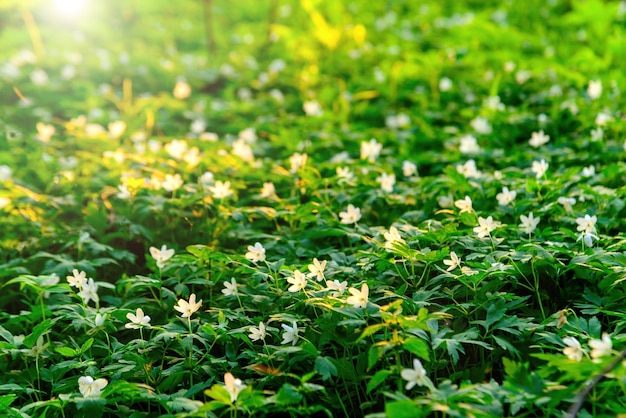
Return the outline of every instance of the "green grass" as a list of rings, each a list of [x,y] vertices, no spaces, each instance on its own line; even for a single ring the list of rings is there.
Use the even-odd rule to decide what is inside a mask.
[[[626,413],[624,379],[626,275],[624,89],[626,4],[609,1],[494,2],[458,1],[323,2],[319,1],[117,1],[89,3],[78,20],[57,15],[51,3],[10,1],[0,5],[0,307],[0,415],[9,417],[296,416],[442,417],[447,416],[613,416]]]

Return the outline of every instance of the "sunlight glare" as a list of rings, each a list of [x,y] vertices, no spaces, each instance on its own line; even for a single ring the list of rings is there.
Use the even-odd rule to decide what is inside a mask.
[[[58,14],[64,17],[72,18],[78,16],[83,8],[84,4],[84,0],[54,0],[54,6]]]

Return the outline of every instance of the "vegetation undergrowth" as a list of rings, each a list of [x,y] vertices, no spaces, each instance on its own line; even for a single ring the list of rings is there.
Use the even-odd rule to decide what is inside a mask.
[[[80,15],[59,14],[58,2],[5,0],[0,9],[0,277],[0,415],[11,417],[75,417],[367,416],[371,417],[612,416],[626,414],[626,309],[625,160],[624,114],[626,2],[592,0],[458,1],[323,2],[318,0],[86,1]]]

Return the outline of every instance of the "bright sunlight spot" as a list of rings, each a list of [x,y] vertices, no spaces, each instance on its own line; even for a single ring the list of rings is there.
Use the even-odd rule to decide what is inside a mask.
[[[55,9],[58,14],[64,17],[72,18],[78,16],[81,12],[84,6],[85,0],[54,0],[53,4]]]

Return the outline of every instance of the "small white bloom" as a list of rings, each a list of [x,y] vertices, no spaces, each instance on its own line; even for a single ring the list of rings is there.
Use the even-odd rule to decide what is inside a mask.
[[[407,161],[403,161],[402,166],[402,170],[403,176],[408,177],[410,177],[418,174],[417,167],[413,162]]]
[[[250,332],[249,337],[251,341],[265,340],[266,336],[266,328],[263,322],[260,322],[258,328],[254,327],[250,327],[249,330]]]
[[[482,134],[488,134],[492,133],[492,127],[488,120],[485,118],[479,117],[475,117],[470,123],[470,125],[477,133]]]
[[[421,363],[419,359],[413,359],[413,369],[403,369],[401,372],[401,377],[407,381],[406,390],[410,390],[417,385],[417,386],[421,386],[425,385],[427,381],[426,372]]]
[[[540,132],[533,132],[529,141],[529,143],[532,147],[537,148],[549,142],[550,138],[548,135],[544,134],[543,130],[538,131]]]
[[[97,313],[95,317],[95,322],[94,320],[95,326],[95,327],[99,327],[102,326],[107,318],[108,315],[107,314],[103,314]]]
[[[97,303],[99,299],[97,292],[98,288],[98,284],[90,277],[83,285],[78,294],[82,298],[85,305],[86,305],[92,300]]]
[[[482,217],[478,218],[479,225],[472,230],[477,234],[478,238],[483,238],[489,236],[491,232],[495,230],[501,223],[493,220],[492,216],[488,216],[486,219]]]
[[[361,286],[361,290],[351,287],[348,290],[351,295],[347,298],[346,302],[356,308],[366,308],[369,298],[369,286],[365,283]]]
[[[174,306],[174,309],[181,313],[181,317],[184,318],[190,317],[194,313],[200,308],[202,304],[202,300],[196,302],[196,294],[191,294],[188,302],[182,299],[178,299],[177,306]]]
[[[360,155],[360,159],[368,161],[372,163],[376,161],[382,150],[382,144],[378,143],[375,139],[372,139],[368,142],[364,142],[366,141],[361,142]]]
[[[476,165],[474,160],[470,160],[460,165],[456,165],[457,172],[461,174],[467,178],[478,178],[482,175],[477,169]]]
[[[467,196],[466,195],[464,199],[456,200],[454,203],[455,207],[459,208],[461,213],[467,212],[470,213],[473,211],[472,202],[471,198]]]
[[[508,187],[502,187],[502,192],[497,194],[496,197],[500,206],[506,206],[510,204],[515,198],[517,194],[517,192],[513,190],[514,191],[509,191]]]
[[[222,293],[226,296],[237,296],[237,283],[235,279],[236,278],[231,278],[230,282],[226,281],[223,283],[224,287],[224,289],[222,289]]]
[[[445,270],[449,272],[455,269],[461,265],[461,258],[459,258],[455,252],[456,251],[451,251],[450,254],[450,260],[443,260],[443,263],[449,267]]]
[[[137,308],[136,313],[137,314],[127,313],[126,318],[132,322],[125,324],[125,328],[132,329],[137,329],[141,328],[145,326],[149,326],[149,323],[151,319],[150,316],[144,315],[142,308]]]
[[[291,343],[292,345],[296,344],[299,338],[299,330],[296,322],[294,320],[291,327],[285,324],[280,324],[284,330],[282,344],[287,344]]]
[[[480,153],[481,149],[477,142],[477,139],[473,136],[468,134],[460,138],[459,151],[463,154],[471,154]]]
[[[342,295],[346,290],[348,285],[347,281],[340,282],[337,280],[333,280],[335,281],[327,281],[326,284],[327,288],[325,289],[333,292],[329,293],[334,297],[338,297]]]
[[[323,111],[319,102],[315,101],[305,101],[303,104],[303,109],[306,115],[309,116],[321,116],[323,115]]]
[[[263,187],[260,194],[260,197],[263,198],[267,199],[272,198],[277,196],[276,194],[276,190],[274,185],[273,182],[264,182]]]
[[[583,356],[583,351],[580,342],[576,338],[570,337],[564,337],[563,342],[568,346],[563,349],[563,354],[565,354],[570,360],[581,361]]]
[[[446,77],[442,77],[439,81],[438,87],[441,92],[446,92],[451,90],[453,86],[453,84],[452,80]]]
[[[595,359],[601,357],[611,355],[612,349],[612,342],[609,334],[605,332],[602,335],[601,340],[593,339],[588,342],[589,346],[593,349],[590,353],[591,358]]]
[[[292,173],[296,173],[297,171],[305,166],[308,159],[308,155],[306,153],[302,154],[298,153],[294,153],[289,159],[290,165],[290,172]]]
[[[594,100],[599,98],[602,94],[602,82],[599,80],[594,80],[590,81],[587,89],[587,93],[590,99]]]
[[[349,167],[338,167],[336,168],[336,172],[338,179],[338,184],[352,184],[355,178],[355,174],[351,171]]]
[[[288,291],[293,293],[298,292],[306,287],[307,282],[306,281],[306,277],[303,273],[298,270],[293,271],[293,276],[287,277],[287,282],[292,285],[288,288]]]
[[[569,198],[562,196],[557,199],[557,203],[561,204],[567,213],[568,211],[568,213],[572,211],[572,206],[576,203],[576,199],[574,198]]]
[[[527,234],[531,234],[534,232],[540,221],[540,217],[534,218],[533,212],[529,212],[528,216],[520,215],[521,225],[520,223],[519,227],[521,231]]]
[[[583,168],[580,174],[584,177],[592,177],[596,174],[595,169],[596,168],[592,165]]]
[[[162,245],[161,249],[154,247],[150,247],[149,250],[151,255],[156,262],[157,267],[161,269],[165,266],[165,264],[175,253],[174,249],[168,249],[166,245]]]
[[[87,281],[86,272],[82,271],[79,272],[77,269],[73,269],[72,274],[72,276],[66,276],[66,278],[71,288],[72,287],[76,287],[80,290],[81,289],[86,285]]]
[[[231,403],[235,402],[237,398],[239,393],[244,389],[245,389],[246,385],[244,385],[240,379],[236,378],[229,372],[224,375],[224,380],[226,389],[230,395]]]
[[[375,180],[380,183],[382,191],[386,192],[387,193],[391,193],[393,190],[393,186],[395,185],[396,179],[395,174],[388,175],[387,173],[383,173]]]
[[[165,176],[165,180],[161,183],[161,187],[167,191],[172,192],[178,189],[183,186],[183,181],[181,175],[177,173],[177,174],[174,175],[168,174]]]
[[[595,227],[597,221],[597,217],[587,214],[583,217],[576,218],[577,225],[577,231],[585,233],[595,233],[596,230]]]
[[[248,251],[245,255],[245,258],[255,263],[265,261],[265,249],[259,242],[255,242],[254,246],[247,246]]]
[[[173,90],[173,95],[176,99],[183,100],[187,98],[191,95],[191,90],[192,92],[191,86],[186,82],[182,80],[178,80],[180,81],[177,81]]]
[[[218,180],[213,186],[208,187],[209,190],[214,198],[219,199],[225,198],[231,196],[233,192],[230,187],[231,185],[230,181],[223,182]]]
[[[394,243],[395,244],[405,243],[405,240],[401,236],[397,228],[392,225],[387,233],[386,231],[383,235],[386,241],[384,245],[387,250],[393,250]]]
[[[341,218],[341,224],[350,224],[357,223],[361,218],[361,213],[360,209],[351,204],[349,204],[346,210],[339,213],[339,217]]]
[[[85,397],[98,397],[101,395],[101,391],[107,386],[108,382],[105,378],[94,379],[90,376],[83,376],[78,379],[79,389],[80,393]]]
[[[313,258],[313,263],[308,265],[308,268],[310,272],[308,277],[315,277],[317,281],[321,281],[321,280],[325,279],[324,272],[327,264],[327,260],[324,260],[320,262],[317,258]]]
[[[531,171],[535,174],[537,179],[541,178],[545,173],[549,167],[549,164],[543,159],[540,161],[533,161]]]

